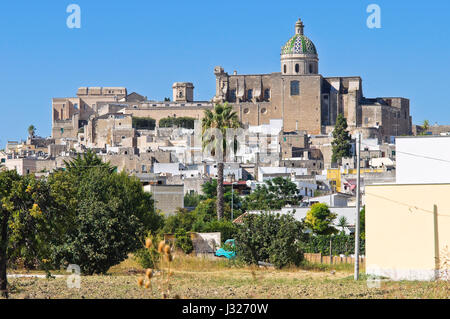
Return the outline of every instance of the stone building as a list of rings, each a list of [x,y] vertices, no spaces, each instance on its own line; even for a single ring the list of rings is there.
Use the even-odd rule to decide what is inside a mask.
[[[283,132],[304,131],[310,135],[327,135],[333,130],[338,115],[342,114],[346,117],[350,133],[361,132],[364,138],[377,138],[381,141],[390,141],[392,136],[411,135],[412,129],[408,99],[399,97],[366,98],[363,93],[362,79],[358,76],[344,77],[324,77],[319,72],[319,56],[315,44],[305,35],[303,22],[299,19],[295,25],[295,34],[281,47],[280,64],[280,72],[242,75],[235,73],[230,75],[220,66],[215,67],[214,72],[216,79],[216,92],[211,101],[194,101],[194,85],[189,82],[175,82],[172,87],[173,101],[152,101],[137,93],[128,94],[125,87],[83,87],[78,89],[76,98],[54,98],[52,104],[52,136],[58,144],[61,139],[79,140],[82,144],[100,147],[124,144],[129,147],[136,147],[141,133],[134,130],[128,123],[135,117],[155,119],[157,127],[161,119],[169,117],[189,117],[200,120],[203,116],[206,109],[211,109],[215,103],[230,103],[239,116],[241,122],[248,126],[270,125],[274,121],[281,121],[281,127]],[[115,124],[123,115],[127,123],[123,128]]]
[[[364,137],[378,137],[387,142],[392,135],[411,135],[411,118],[409,112],[409,99],[395,97],[370,99],[363,96],[362,80],[359,76],[349,77],[324,77],[319,74],[318,53],[314,44],[304,33],[304,25],[300,19],[295,26],[295,33],[281,49],[281,72],[266,74],[240,75],[236,74],[230,75],[220,66],[216,67],[214,71],[216,76],[216,94],[212,101],[216,103],[231,103],[243,123],[251,125],[268,124],[271,118],[283,119],[283,131],[293,131],[304,130],[311,134],[327,134],[333,130],[338,114],[343,114],[347,119],[350,132],[361,131]]]

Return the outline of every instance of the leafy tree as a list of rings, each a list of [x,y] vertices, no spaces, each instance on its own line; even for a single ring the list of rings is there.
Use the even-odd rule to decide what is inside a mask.
[[[365,240],[365,206],[361,209],[360,214],[360,238],[364,240]]]
[[[222,219],[224,212],[224,189],[223,182],[224,178],[223,174],[224,170],[224,163],[226,155],[227,144],[226,137],[226,129],[231,128],[238,129],[241,125],[237,113],[233,111],[232,106],[225,103],[224,105],[216,104],[213,110],[205,110],[205,114],[202,120],[202,130],[203,140],[202,145],[204,149],[207,145],[212,146],[212,155],[223,153],[223,158],[219,158],[217,164],[218,174],[217,197],[217,219]],[[209,129],[219,129],[221,132],[223,137],[221,141],[214,136],[205,137],[205,133]],[[234,147],[237,148],[236,140]]]
[[[0,295],[6,298],[8,297],[7,284],[7,265],[10,258],[19,257],[26,257],[26,261],[32,260],[40,265],[44,251],[45,245],[41,245],[47,230],[44,223],[50,215],[47,209],[49,202],[48,189],[43,181],[36,180],[33,175],[23,177],[19,176],[15,170],[0,172]]]
[[[201,200],[212,199],[216,198],[217,196],[217,188],[218,184],[217,179],[213,179],[210,181],[206,182],[202,185],[202,189],[203,195],[200,195]]]
[[[291,205],[295,206],[299,204],[302,198],[298,191],[297,186],[288,179],[277,177],[273,179],[266,181],[266,185],[258,185],[256,189],[244,199],[243,208],[246,210],[278,210],[287,205]]]
[[[179,208],[176,214],[168,216],[165,220],[164,226],[160,232],[161,234],[168,233],[175,233],[179,229],[183,229],[187,231],[191,231],[195,220],[195,215],[193,212],[189,212],[188,210],[183,208]]]
[[[305,226],[310,229],[313,233],[323,235],[335,234],[338,231],[332,225],[333,221],[336,219],[337,215],[331,212],[326,204],[321,203],[317,203],[312,205],[310,210],[308,210],[305,220]]]
[[[206,232],[220,232],[221,234],[221,238],[222,242],[226,241],[228,239],[234,239],[237,234],[238,228],[237,226],[230,221],[222,219],[223,220],[213,220],[209,222],[203,224],[201,228],[197,231]]]
[[[335,128],[333,132],[332,151],[332,162],[335,163],[341,162],[342,158],[351,156],[351,137],[347,130],[348,124],[347,126],[347,121],[341,113],[337,118]]]
[[[345,229],[348,228],[348,224],[347,219],[345,216],[341,216],[338,221],[338,222],[337,226],[341,228],[342,233],[345,233]]]
[[[273,263],[277,268],[281,268],[290,264],[298,265],[301,261],[303,256],[299,243],[302,237],[302,223],[295,220],[292,214],[283,215],[270,213],[263,213],[261,214],[252,214],[248,215],[243,218],[243,224],[238,227],[238,231],[236,237],[237,255],[245,262],[249,264],[256,264],[260,261]]]
[[[193,250],[194,249],[192,240],[191,240],[190,236],[186,231],[185,229],[181,228],[179,228],[175,233],[174,235],[175,239],[175,247],[179,248],[186,254],[190,254]]]
[[[28,133],[30,138],[34,137],[35,135],[36,129],[34,125],[30,125],[28,128]]]
[[[192,194],[190,193],[186,193],[184,197],[184,206],[187,207],[197,207],[201,199],[200,200],[200,195],[199,195],[196,193]]]
[[[156,228],[160,226],[160,219],[153,212],[153,201],[150,194],[144,192],[138,179],[128,177],[125,173],[117,174],[101,167],[96,167],[90,169],[78,178],[74,211],[69,214],[73,220],[73,227],[68,226],[61,240],[54,246],[53,255],[56,264],[64,264],[73,263],[79,265],[84,274],[105,273],[112,266],[119,263],[127,258],[128,253],[135,251],[140,245],[139,238],[148,230],[156,231]]]

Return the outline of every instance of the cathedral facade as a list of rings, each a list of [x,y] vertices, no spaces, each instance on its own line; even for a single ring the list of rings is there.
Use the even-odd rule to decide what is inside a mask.
[[[268,124],[271,119],[283,119],[284,131],[304,130],[313,135],[327,134],[333,130],[338,114],[342,114],[346,117],[350,132],[361,131],[364,137],[378,137],[382,140],[388,141],[390,136],[410,135],[412,126],[408,99],[396,97],[364,98],[361,77],[324,77],[319,74],[319,57],[314,43],[305,35],[303,22],[299,19],[295,25],[295,33],[281,49],[281,72],[268,74],[240,75],[236,74],[230,75],[220,66],[216,67],[214,71],[216,76],[216,94],[212,101],[216,103],[231,103],[244,124],[255,125]]]

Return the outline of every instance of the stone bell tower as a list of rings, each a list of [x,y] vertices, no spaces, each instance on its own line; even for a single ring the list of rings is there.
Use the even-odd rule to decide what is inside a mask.
[[[192,102],[194,99],[194,85],[190,82],[175,82],[172,87],[173,89],[173,101],[176,102]]]

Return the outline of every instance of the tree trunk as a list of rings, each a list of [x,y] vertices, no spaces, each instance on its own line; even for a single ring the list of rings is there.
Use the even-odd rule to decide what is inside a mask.
[[[7,238],[7,218],[3,217],[0,232],[1,230],[0,247],[0,293],[1,297],[6,298],[8,298],[7,283],[7,243],[8,245]]]
[[[221,162],[217,164],[218,171],[217,188],[217,200],[216,204],[217,210],[217,214],[218,220],[222,219],[224,214],[224,188],[223,184],[224,178],[223,173],[224,175],[224,164],[225,163]]]

